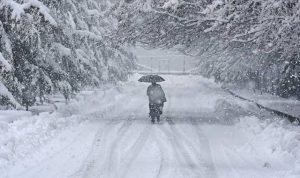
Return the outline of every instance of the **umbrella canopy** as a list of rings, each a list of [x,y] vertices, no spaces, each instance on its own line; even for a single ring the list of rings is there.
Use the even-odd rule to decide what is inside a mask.
[[[150,83],[162,82],[166,80],[161,77],[162,76],[156,75],[145,75],[147,76],[143,76],[137,81],[141,82],[145,82]]]

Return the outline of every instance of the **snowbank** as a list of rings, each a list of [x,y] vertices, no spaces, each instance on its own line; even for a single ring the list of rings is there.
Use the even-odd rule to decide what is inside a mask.
[[[246,155],[250,155],[258,152],[254,150],[260,150],[259,152],[265,155],[257,155],[262,158],[266,158],[268,161],[261,166],[276,167],[280,170],[282,166],[285,167],[289,167],[290,172],[283,172],[281,177],[297,177],[300,172],[300,132],[298,126],[294,126],[280,118],[274,118],[265,120],[261,120],[254,116],[240,118],[240,122],[235,125],[235,128],[242,133],[248,136],[249,143],[245,143],[243,148],[239,151],[243,152]],[[275,161],[281,160],[281,164],[276,166]],[[255,145],[255,147],[252,146]]]
[[[300,111],[299,109],[300,105],[300,101],[293,98],[289,98],[289,99],[266,93],[253,92],[252,90],[242,89],[244,90],[237,90],[229,89],[236,94],[249,100],[259,104],[270,109],[279,111],[280,112],[288,114],[292,116],[300,118]]]
[[[280,171],[285,166],[289,172],[282,172],[280,177],[288,177],[286,178],[298,177],[300,172],[300,147],[300,133],[299,126],[291,124],[288,120],[279,117],[263,109],[259,109],[254,103],[257,103],[273,109],[291,114],[297,114],[297,112],[293,112],[298,108],[299,102],[291,99],[286,99],[276,96],[268,94],[258,94],[254,93],[249,90],[234,90],[236,93],[253,101],[253,103],[234,98],[232,104],[238,105],[241,107],[230,107],[232,112],[228,114],[234,118],[231,113],[237,113],[236,111],[249,110],[248,114],[242,112],[238,117],[239,122],[235,122],[234,128],[239,133],[246,135],[248,138],[249,142],[245,143],[243,147],[239,149],[239,152],[244,155],[252,155],[255,153],[261,153],[261,155],[257,155],[263,162],[259,163],[265,168],[272,167]],[[221,111],[225,113],[226,109]],[[281,161],[281,165],[277,163]]]
[[[100,89],[92,91],[84,91],[77,95],[77,97],[68,105],[60,105],[57,111],[52,113],[48,112],[43,112],[38,115],[33,115],[29,112],[21,111],[0,111],[0,126],[0,173],[8,166],[15,163],[17,161],[24,158],[33,153],[38,151],[40,147],[47,143],[52,138],[56,136],[64,130],[77,126],[87,120],[102,119],[110,113],[114,108],[119,107],[115,103],[125,104],[121,101],[124,96],[120,88],[122,84],[115,85],[107,85]],[[118,114],[116,111],[114,114]]]

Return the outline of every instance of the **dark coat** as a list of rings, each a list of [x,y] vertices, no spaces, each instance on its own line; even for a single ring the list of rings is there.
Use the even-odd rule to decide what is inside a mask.
[[[163,103],[167,101],[165,95],[165,94],[161,86],[161,85],[154,83],[155,84],[151,84],[148,88],[147,91],[147,95],[149,99],[149,103],[152,104],[158,104],[163,105]]]

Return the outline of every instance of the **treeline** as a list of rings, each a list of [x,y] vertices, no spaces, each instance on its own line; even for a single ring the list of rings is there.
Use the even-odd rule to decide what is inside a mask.
[[[300,49],[300,1],[296,0],[177,0],[123,0],[115,8],[115,14],[120,18],[119,33],[125,37],[121,40],[134,43],[138,42],[147,46],[167,48],[175,48],[187,54],[192,55],[199,61],[199,66],[197,72],[208,77],[215,77],[217,81],[227,83],[234,83],[240,85],[246,85],[251,82],[253,88],[287,97],[290,96],[296,96],[300,98]]]
[[[42,103],[47,100],[46,96],[60,91],[68,100],[72,93],[76,93],[86,86],[98,86],[106,82],[114,82],[120,80],[125,80],[134,66],[134,57],[122,47],[115,33],[118,21],[111,15],[111,8],[112,4],[110,0],[0,0],[0,105],[7,107],[31,106],[38,102]]]

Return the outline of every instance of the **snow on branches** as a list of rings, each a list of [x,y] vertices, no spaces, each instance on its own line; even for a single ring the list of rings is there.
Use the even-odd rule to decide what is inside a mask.
[[[257,86],[262,89],[275,93],[288,93],[292,95],[296,93],[300,97],[300,90],[294,89],[293,85],[299,88],[300,84],[300,53],[299,49],[300,45],[300,1],[292,0],[234,0],[230,1],[226,0],[167,0],[162,1],[154,0],[147,0],[140,1],[136,0],[125,3],[117,9],[116,14],[121,19],[119,25],[119,33],[124,36],[123,40],[135,43],[137,42],[154,47],[169,48],[178,48],[186,53],[195,55],[200,62],[201,72],[209,76],[218,76],[218,80],[224,82],[245,81],[254,79],[258,82]],[[151,9],[146,11],[142,8],[144,4],[151,4]],[[268,80],[272,82],[267,83]]]
[[[0,53],[0,72],[3,71],[11,71],[11,66],[8,62],[3,56],[1,52]]]
[[[37,8],[40,14],[44,16],[45,20],[49,22],[54,26],[58,25],[57,24],[53,17],[51,16],[49,12],[50,10],[41,2],[37,0],[24,0],[23,3],[19,3],[13,0],[1,0],[0,5],[0,9],[2,9],[6,7],[10,9],[12,12],[11,18],[17,20],[17,21],[21,19],[22,15],[26,15],[25,11],[30,9],[31,8]]]
[[[166,9],[167,8],[175,8],[176,10],[176,6],[177,7],[179,3],[178,0],[170,0],[166,2],[165,2],[163,6],[161,7]]]
[[[130,71],[134,66],[132,57],[128,52],[123,53],[122,47],[118,44],[119,38],[114,38],[115,24],[116,20],[109,12],[112,4],[107,0],[102,1],[92,0],[87,1],[69,0],[62,0],[58,1],[46,0],[0,0],[0,65],[7,71],[0,73],[0,76],[3,84],[12,95],[17,102],[18,102],[27,108],[37,103],[42,103],[47,100],[46,96],[58,92],[62,93],[65,97],[67,101],[72,94],[79,91],[86,86],[98,86],[105,82],[113,82],[126,79]],[[0,100],[0,106],[6,104]],[[110,60],[115,65],[112,68]],[[117,55],[120,53],[124,54],[123,56]]]

